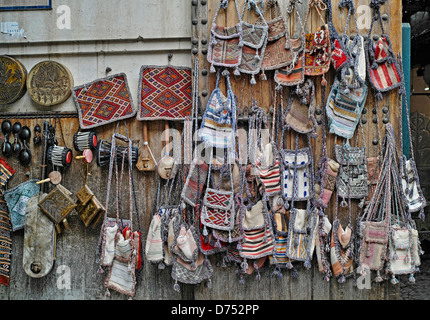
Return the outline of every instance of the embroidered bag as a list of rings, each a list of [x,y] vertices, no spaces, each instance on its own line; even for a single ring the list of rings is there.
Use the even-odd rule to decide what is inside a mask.
[[[380,6],[385,3],[385,0],[371,0],[370,7],[373,8],[374,14],[371,24],[365,49],[366,53],[366,62],[369,81],[376,92],[376,97],[378,100],[382,100],[382,93],[396,88],[402,85],[400,74],[399,75],[400,66],[393,51],[389,36],[385,33],[380,12]],[[380,36],[375,45],[375,43],[372,37],[372,31],[374,22],[379,20],[379,21],[382,32],[381,37]]]
[[[305,83],[296,86],[290,93],[287,107],[285,120],[287,128],[290,129],[290,128],[299,133],[306,134],[315,132],[317,125],[314,115],[315,103],[315,89],[313,81],[309,78],[308,78]]]
[[[322,24],[315,33],[306,33],[305,56],[305,61],[304,74],[308,76],[317,76],[326,74],[330,68],[331,58],[331,48],[329,28],[322,16],[320,12],[327,9],[326,4],[321,0],[310,0],[304,24],[306,26],[310,11],[312,7],[316,10],[318,15],[321,20]],[[325,80],[323,76],[323,84],[325,84]]]
[[[340,70],[349,60],[349,56],[346,54],[345,49],[338,33],[335,27],[333,22],[332,11],[331,0],[324,0],[327,7],[327,13],[326,15],[327,19],[327,23],[329,30],[329,34],[331,45],[331,64],[336,71]]]
[[[16,231],[24,228],[25,222],[25,217],[27,204],[29,200],[33,197],[38,195],[40,191],[40,186],[37,184],[35,179],[31,179],[20,184],[13,188],[9,189],[4,192],[4,198],[6,202],[9,209],[10,221],[11,221],[12,231]]]
[[[264,72],[268,70],[274,70],[289,65],[294,59],[293,51],[290,48],[288,32],[287,26],[284,18],[281,13],[278,1],[276,0],[269,0],[267,3],[270,9],[272,18],[271,20],[267,22],[268,26],[268,39],[262,62],[263,80],[265,76]]]
[[[233,0],[234,2],[239,22],[233,26],[223,27],[216,24],[216,19],[221,8],[226,11],[230,0],[221,0],[213,19],[210,31],[210,38],[207,57],[208,61],[211,65],[210,72],[216,73],[215,66],[235,68],[234,75],[240,75],[238,67],[241,63],[242,58],[243,38],[243,33],[241,19],[237,5],[236,0]]]
[[[188,175],[181,193],[181,199],[191,206],[195,207],[197,203],[201,196],[203,189],[205,181],[206,181],[209,167],[205,162],[198,158],[195,158],[191,163]]]
[[[368,90],[367,86],[363,86],[355,89],[349,89],[342,83],[336,77],[330,91],[327,101],[326,108],[326,112],[330,133],[349,139],[353,137],[356,128],[359,122],[367,98]]]
[[[251,76],[250,84],[256,84],[255,77],[260,71],[263,58],[267,42],[268,30],[268,26],[257,4],[252,0],[246,0],[244,3],[241,16],[241,21],[243,37],[243,42],[241,63],[238,68],[241,73],[250,74]],[[243,16],[247,5],[248,7],[248,12],[253,9],[255,13],[260,17],[257,23],[253,24],[243,21]]]
[[[290,58],[287,65],[282,67],[275,70],[274,79],[278,86],[290,86],[297,85],[303,83],[304,79],[305,53],[305,44],[306,42],[305,37],[304,26],[302,23],[299,12],[296,11],[298,20],[301,27],[301,35],[297,38],[291,38],[286,41],[289,46]],[[291,1],[287,9],[287,12],[291,18],[291,14],[295,8],[295,0]]]
[[[346,205],[345,198],[360,199],[365,199],[368,195],[367,172],[366,147],[350,147],[349,141],[343,145],[335,145],[335,151],[336,161],[340,164],[340,168],[336,184],[338,196],[343,198],[342,206]],[[364,132],[363,134],[363,142],[364,140]]]
[[[189,284],[198,284],[206,280],[211,284],[211,278],[213,274],[213,269],[209,259],[201,253],[199,252],[197,259],[194,266],[190,263],[183,261],[180,257],[176,257],[176,259],[172,267],[171,276],[175,281],[174,288],[175,291],[181,291],[178,282]]]
[[[228,72],[223,72],[226,80],[227,96],[224,96],[219,86],[220,75],[220,71],[218,71],[217,76],[216,86],[209,99],[203,117],[201,127],[198,134],[202,141],[206,143],[209,146],[217,148],[230,148],[234,151],[235,142],[236,112],[236,100],[230,84]]]

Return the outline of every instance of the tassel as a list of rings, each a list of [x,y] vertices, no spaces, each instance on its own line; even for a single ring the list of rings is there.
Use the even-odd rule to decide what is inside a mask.
[[[327,82],[324,75],[323,74],[321,84],[322,86],[326,86]]]
[[[211,279],[208,279],[207,283],[207,287],[208,289],[212,289],[212,283]]]
[[[250,82],[251,85],[255,85],[256,83],[255,77],[256,76],[252,75]]]
[[[395,277],[393,274],[391,281],[392,284],[395,285],[399,283],[399,282]]]
[[[242,273],[239,277],[239,282],[238,280],[239,284],[244,285],[245,284],[245,280],[243,275]]]
[[[377,272],[377,276],[375,278],[375,282],[382,282],[383,280],[383,279],[380,274],[380,273],[379,269]]]
[[[215,73],[216,71],[215,66],[214,68],[214,64],[211,64],[210,71],[211,73]]]
[[[259,281],[261,280],[261,276],[259,271],[257,268],[257,271],[256,280]]]
[[[244,272],[245,272],[248,267],[248,264],[246,259],[243,259],[245,260],[241,263],[241,267]]]
[[[340,205],[341,205],[342,208],[344,208],[348,206],[347,202],[346,201],[344,197],[343,199]]]
[[[389,64],[393,64],[394,62],[392,57],[390,55],[387,59],[387,63]]]
[[[243,249],[242,248],[240,241],[239,241],[236,247],[238,251],[239,249],[239,251]]]
[[[100,265],[97,272],[97,273],[102,274],[100,273],[104,273],[104,271],[102,267]]]
[[[304,267],[309,270],[311,268],[311,264],[309,260],[306,260],[304,264]]]
[[[287,265],[286,265],[288,269],[292,269],[293,267],[292,263],[290,262],[292,261],[288,261]]]
[[[371,67],[374,71],[375,70],[378,68],[378,64],[375,62],[373,62]]]
[[[346,279],[344,275],[341,275],[341,276],[338,280],[339,283],[342,284],[346,282]]]
[[[285,48],[286,50],[290,50],[292,46],[291,41],[289,38],[286,42]]]
[[[413,274],[411,274],[409,278],[409,282],[411,283],[415,283],[416,281]]]
[[[197,267],[195,262],[193,261],[190,266],[191,268],[191,269],[195,270]]]
[[[173,287],[174,291],[179,292],[180,292],[180,287],[178,283],[176,281]]]
[[[264,81],[267,81],[267,77],[264,71],[264,69],[261,75],[261,79]]]
[[[166,265],[162,262],[158,264],[158,269],[160,270],[164,270],[166,266],[164,266]]]
[[[363,208],[365,203],[365,198],[362,198],[362,199],[359,204],[359,208]]]
[[[419,218],[422,220],[425,220],[425,215],[424,210],[422,207],[419,214]]]
[[[229,71],[226,69],[224,69],[221,74],[223,74],[221,75],[225,77],[229,76]]]
[[[276,91],[282,91],[282,87],[283,88],[279,83],[275,88]]]
[[[378,92],[376,95],[376,99],[380,101],[383,100],[383,96],[381,92]]]
[[[203,233],[202,231],[203,236],[208,236],[208,232],[206,226],[204,226]]]
[[[219,240],[218,238],[215,244],[216,249],[217,248],[221,248],[221,245]]]
[[[107,297],[110,297],[110,292],[108,288],[107,287],[105,294]]]
[[[324,277],[324,281],[329,282],[330,281],[330,277],[328,273],[326,273]]]
[[[236,67],[233,73],[234,75],[239,76],[240,76],[240,72],[238,68]]]
[[[229,243],[233,242],[232,241],[231,231],[229,229]]]
[[[297,269],[295,268],[293,268],[292,276],[295,278],[298,278],[299,275]]]

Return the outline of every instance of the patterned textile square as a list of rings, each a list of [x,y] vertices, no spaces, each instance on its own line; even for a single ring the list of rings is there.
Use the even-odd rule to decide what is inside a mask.
[[[137,120],[182,120],[191,115],[192,101],[192,83],[191,68],[186,67],[168,66],[151,66],[145,65],[141,67],[140,74],[138,96],[139,109],[137,116]]]
[[[124,119],[130,118],[135,116],[137,112],[133,104],[132,98],[128,84],[126,75],[122,73],[99,79],[83,85],[74,87],[72,93],[79,116],[79,120],[81,129],[88,129],[101,126],[113,122]]]

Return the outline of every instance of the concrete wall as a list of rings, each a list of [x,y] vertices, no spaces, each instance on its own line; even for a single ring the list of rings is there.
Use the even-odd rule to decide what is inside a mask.
[[[53,10],[9,11],[0,12],[0,22],[4,25],[9,22],[18,22],[19,33],[0,33],[0,53],[13,56],[21,61],[29,72],[36,63],[45,60],[54,60],[64,64],[72,73],[76,86],[106,76],[106,67],[112,68],[111,74],[126,72],[134,100],[137,100],[137,84],[140,67],[144,64],[157,65],[164,65],[168,63],[167,54],[173,53],[172,64],[180,66],[191,66],[190,49],[190,2],[182,0],[129,0],[125,1],[107,0],[52,0]],[[25,96],[12,105],[2,108],[1,112],[19,112],[45,110],[76,111],[71,97],[63,104],[45,109],[32,102],[29,96]]]

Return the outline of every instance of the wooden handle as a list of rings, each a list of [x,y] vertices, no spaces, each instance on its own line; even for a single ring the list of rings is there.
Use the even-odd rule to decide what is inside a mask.
[[[52,180],[49,178],[42,180],[36,182],[36,184],[42,184],[48,182],[50,182]]]
[[[144,121],[143,126],[143,139],[144,143],[146,142],[147,144],[148,140],[147,125],[146,121]]]
[[[169,126],[168,121],[165,121],[165,137],[166,145],[168,144],[170,136],[169,133]]]

